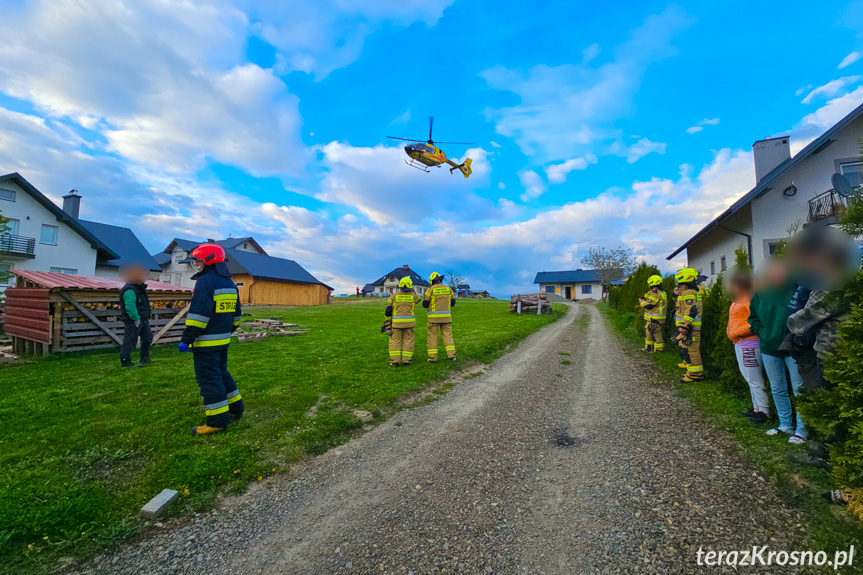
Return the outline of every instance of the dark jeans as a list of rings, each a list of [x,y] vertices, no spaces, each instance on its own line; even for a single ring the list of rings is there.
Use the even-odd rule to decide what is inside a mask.
[[[131,353],[135,348],[140,337],[140,361],[144,362],[150,360],[150,346],[153,340],[153,335],[150,328],[149,320],[143,320],[138,328],[132,320],[124,320],[124,335],[120,350],[121,365],[131,365]]]
[[[242,417],[244,407],[242,399],[238,391],[236,383],[227,369],[228,348],[214,351],[193,351],[195,374],[200,393],[203,399],[208,425],[212,427],[226,427],[230,421],[230,416]]]

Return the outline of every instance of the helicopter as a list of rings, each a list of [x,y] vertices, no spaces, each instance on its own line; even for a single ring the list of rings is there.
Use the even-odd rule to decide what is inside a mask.
[[[432,139],[433,117],[430,117],[429,137],[427,141],[389,136],[388,138],[416,143],[403,146],[406,154],[410,157],[410,161],[404,160],[407,165],[428,173],[430,167],[439,167],[445,163],[451,166],[450,171],[451,175],[457,168],[467,179],[472,172],[471,166],[472,160],[467,157],[463,163],[458,164],[448,158],[444,152],[436,146]],[[467,142],[438,142],[443,144],[462,145],[471,145]]]

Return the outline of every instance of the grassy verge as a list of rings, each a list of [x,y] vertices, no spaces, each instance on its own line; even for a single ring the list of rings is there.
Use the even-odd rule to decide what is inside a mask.
[[[829,505],[821,498],[821,494],[836,487],[827,471],[790,462],[787,455],[793,451],[806,452],[805,447],[792,445],[780,438],[766,436],[765,432],[770,426],[754,426],[746,419],[736,415],[752,407],[750,402],[723,391],[720,382],[709,379],[702,383],[685,385],[677,383],[682,371],[676,366],[680,359],[673,344],[666,352],[649,356],[667,376],[668,385],[676,387],[680,395],[686,398],[716,426],[730,433],[740,444],[749,458],[777,487],[782,495],[805,514],[815,550],[826,550],[828,554],[837,549],[846,549],[852,544],[858,547],[863,536],[863,527],[842,508]],[[616,311],[603,302],[598,307],[608,322],[622,338],[629,341],[634,349],[643,347],[643,337],[631,328],[633,315]]]
[[[565,314],[565,306],[555,305],[553,314],[517,316],[508,312],[508,302],[460,300],[454,311],[454,330],[459,362],[425,363],[425,320],[416,331],[416,364],[408,368],[389,368],[386,337],[378,332],[383,320],[383,299],[344,305],[285,309],[257,308],[250,313],[260,317],[280,316],[309,330],[307,335],[231,344],[229,365],[246,403],[246,416],[226,434],[196,440],[187,431],[203,421],[203,408],[194,380],[191,356],[177,353],[174,345],[155,347],[152,366],[120,370],[115,350],[54,356],[0,368],[4,400],[0,409],[0,502],[0,572],[29,573],[48,572],[60,557],[84,556],[134,533],[141,527],[135,516],[141,505],[165,487],[178,489],[182,497],[173,514],[204,508],[221,492],[240,489],[305,457],[344,442],[363,425],[352,411],[362,408],[382,420],[400,397],[448,377],[452,370],[476,362],[487,363],[507,352],[521,339]]]

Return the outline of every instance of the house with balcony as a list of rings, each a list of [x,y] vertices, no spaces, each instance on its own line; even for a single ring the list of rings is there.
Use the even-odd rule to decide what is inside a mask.
[[[117,259],[121,256],[74,217],[59,207],[17,172],[0,176],[0,215],[9,220],[7,232],[0,234],[0,272],[13,272],[18,269],[84,275],[91,276],[96,275],[97,262]]]
[[[863,169],[860,146],[863,139],[863,104],[850,113],[792,157],[790,153],[790,136],[780,136],[757,141],[753,145],[756,180],[755,186],[726,209],[667,257],[681,267],[685,264],[696,269],[711,281],[733,264],[735,249],[744,248],[754,266],[773,253],[777,245],[788,236],[788,229],[834,224],[849,199],[832,188],[833,174],[842,174],[852,187],[860,186]],[[677,256],[686,251],[686,262]]]

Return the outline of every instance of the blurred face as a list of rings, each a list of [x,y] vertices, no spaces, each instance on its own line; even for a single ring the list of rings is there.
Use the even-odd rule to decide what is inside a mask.
[[[125,267],[122,273],[122,279],[128,283],[137,284],[144,283],[148,278],[149,272],[144,266],[136,265]]]
[[[789,243],[787,252],[793,279],[799,284],[810,289],[830,291],[842,287],[853,278],[860,268],[860,250],[853,238],[838,229],[828,227],[806,229],[794,236]]]

